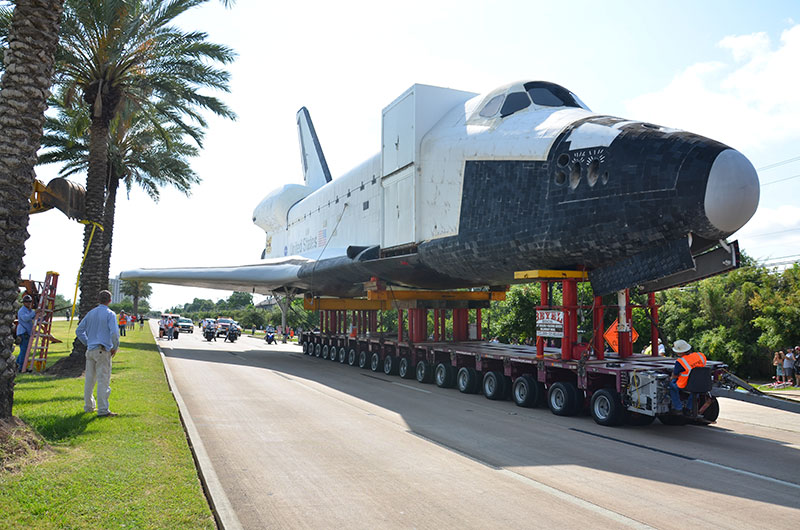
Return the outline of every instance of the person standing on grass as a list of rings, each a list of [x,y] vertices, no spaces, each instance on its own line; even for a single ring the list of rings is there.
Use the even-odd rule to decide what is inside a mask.
[[[794,380],[794,374],[795,354],[792,348],[787,348],[785,351],[783,363],[784,377],[785,382],[792,386]]]
[[[92,413],[95,409],[95,400],[92,393],[97,382],[97,417],[106,417],[118,415],[109,410],[110,380],[112,364],[112,358],[119,348],[120,330],[115,313],[107,307],[111,300],[111,293],[107,290],[101,290],[98,296],[99,305],[90,311],[81,321],[76,330],[76,337],[87,347],[84,392],[84,411]]]
[[[126,330],[127,322],[126,313],[123,311],[121,311],[118,322],[119,328],[119,335],[121,336],[125,336],[126,334]]]
[[[23,306],[18,311],[18,322],[16,332],[17,337],[20,337],[21,341],[19,345],[20,351],[16,359],[18,372],[22,372],[29,342],[32,334],[33,322],[35,315],[35,311],[32,307],[33,303],[33,299],[29,294],[25,294],[22,300]]]

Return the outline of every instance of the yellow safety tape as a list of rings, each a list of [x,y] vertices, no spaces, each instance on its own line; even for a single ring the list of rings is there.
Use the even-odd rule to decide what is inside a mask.
[[[77,295],[81,276],[82,268],[84,264],[90,248],[95,230],[99,227],[101,231],[104,231],[103,226],[99,223],[87,220],[79,220],[78,222],[82,224],[93,224],[92,229],[79,269],[76,282],[75,293],[74,293],[70,319],[68,330],[71,330],[71,326],[74,319],[75,310],[77,299]]]

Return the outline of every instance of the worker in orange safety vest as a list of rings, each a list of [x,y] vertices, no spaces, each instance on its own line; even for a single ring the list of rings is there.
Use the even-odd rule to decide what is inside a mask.
[[[122,310],[118,318],[119,332],[120,336],[125,336],[125,332],[127,324],[127,317],[125,312],[123,311]]]
[[[672,377],[670,381],[670,394],[672,402],[672,412],[678,414],[683,412],[684,406],[680,398],[680,390],[686,387],[692,369],[706,366],[707,359],[703,353],[699,352],[688,353],[691,349],[691,345],[683,340],[677,340],[673,345],[673,350],[676,355],[681,355],[677,360],[674,367]],[[688,410],[692,410],[693,404],[692,395],[690,394],[686,406]]]

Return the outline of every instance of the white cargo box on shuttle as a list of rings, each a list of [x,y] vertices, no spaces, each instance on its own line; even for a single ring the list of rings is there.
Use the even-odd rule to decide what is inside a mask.
[[[420,84],[415,84],[385,108],[382,113],[382,175],[386,176],[419,160],[420,143],[423,137],[445,114],[456,106],[477,95],[469,92]]]
[[[380,245],[384,248],[401,247],[415,243],[417,228],[416,164],[418,163],[422,138],[444,115],[456,106],[465,102],[477,94],[468,92],[426,85],[415,84],[382,111],[382,147],[381,152],[383,201],[382,240]]]

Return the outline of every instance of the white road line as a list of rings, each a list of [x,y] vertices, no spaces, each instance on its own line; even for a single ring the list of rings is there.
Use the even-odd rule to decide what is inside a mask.
[[[392,384],[406,388],[412,390],[428,394],[432,393],[430,391],[404,384],[395,382],[392,382]]]
[[[608,509],[576,496],[552,487],[519,473],[492,464],[449,445],[443,443],[414,431],[406,430],[407,433],[452,452],[532,487],[545,494],[550,495],[589,511],[617,522],[624,526],[632,528],[653,530],[653,527],[614,511]]]
[[[743,470],[708,461],[700,459],[695,459],[696,462],[704,464],[744,475],[778,484],[783,486],[790,487],[800,490],[800,485],[764,475]]]

